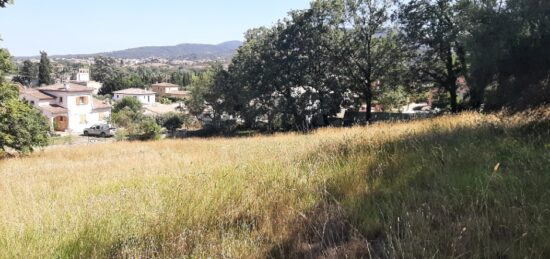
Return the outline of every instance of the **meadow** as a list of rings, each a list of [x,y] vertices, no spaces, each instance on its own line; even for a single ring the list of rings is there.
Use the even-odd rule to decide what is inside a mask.
[[[391,122],[362,127],[321,129],[308,134],[292,133],[229,139],[219,138],[112,143],[47,149],[26,157],[0,160],[0,258],[103,258],[107,257],[158,258],[208,257],[219,258],[358,258],[550,258],[550,108],[510,116],[469,113],[408,122]]]

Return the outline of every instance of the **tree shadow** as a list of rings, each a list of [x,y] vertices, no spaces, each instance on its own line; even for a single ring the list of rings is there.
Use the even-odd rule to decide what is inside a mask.
[[[548,148],[545,144],[550,143],[549,118],[542,121],[535,121],[518,126],[501,127],[489,123],[472,127],[460,127],[453,130],[436,129],[420,134],[415,134],[374,148],[363,143],[350,145],[348,152],[335,151],[327,157],[338,157],[340,164],[351,163],[351,159],[363,156],[372,156],[377,163],[369,163],[357,173],[366,192],[354,193],[340,183],[345,174],[341,174],[328,181],[323,199],[303,217],[295,219],[293,226],[295,229],[287,240],[272,247],[266,257],[273,258],[391,258],[462,257],[507,258],[520,257],[548,258],[550,254],[550,221],[544,211],[550,211],[550,203],[541,199],[542,193],[550,195],[546,187],[550,184]],[[317,150],[311,153],[323,152],[327,150]]]

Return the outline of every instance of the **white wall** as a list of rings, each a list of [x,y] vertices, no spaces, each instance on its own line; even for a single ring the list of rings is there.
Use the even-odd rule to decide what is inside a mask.
[[[125,97],[133,97],[137,99],[142,103],[145,105],[152,105],[156,103],[155,98],[156,98],[155,94],[144,95],[140,95],[120,94],[114,94],[113,99],[113,100],[117,101],[121,100]]]
[[[80,72],[76,74],[76,81],[82,82],[86,82],[90,81],[90,77],[89,73],[82,73]]]

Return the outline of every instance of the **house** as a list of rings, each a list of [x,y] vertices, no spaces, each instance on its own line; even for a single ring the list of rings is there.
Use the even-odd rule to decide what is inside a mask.
[[[80,68],[73,76],[74,80],[73,80],[69,82],[85,86],[89,88],[93,88],[93,94],[97,95],[102,87],[103,85],[102,83],[90,80],[90,74],[89,69]]]
[[[90,81],[90,74],[88,69],[80,68],[82,69],[79,69],[75,76],[75,80],[79,82],[86,82]]]
[[[92,94],[94,89],[80,85],[66,82],[42,87],[34,89],[20,87],[20,97],[30,103],[38,109],[49,119],[52,128],[56,131],[81,132],[86,128],[99,123],[107,123],[111,114],[111,105],[105,102],[95,99]]]
[[[126,97],[132,97],[137,99],[145,105],[153,105],[157,102],[155,100],[156,94],[155,92],[143,89],[135,88],[131,88],[122,90],[119,91],[113,92],[113,100],[118,101],[119,101]]]
[[[181,99],[185,98],[189,95],[189,91],[182,91],[180,90],[180,86],[174,84],[168,83],[158,83],[152,85],[151,88],[157,95],[159,98],[166,97],[180,98]]]

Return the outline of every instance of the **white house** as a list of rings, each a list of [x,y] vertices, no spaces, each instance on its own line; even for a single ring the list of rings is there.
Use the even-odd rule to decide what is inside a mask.
[[[145,105],[153,105],[156,103],[155,98],[156,93],[155,92],[143,89],[135,88],[130,88],[128,89],[121,90],[119,91],[113,92],[113,98],[115,101],[119,101],[123,99],[125,97],[132,97],[137,99]]]
[[[75,80],[79,82],[86,82],[90,81],[90,74],[88,69],[85,69],[81,68],[81,70],[80,68],[76,74],[75,79]]]
[[[50,121],[52,128],[57,131],[67,131],[77,133],[81,133],[86,128],[99,123],[107,123],[111,114],[111,105],[105,102],[95,99],[92,94],[93,89],[81,85],[70,83],[61,83],[33,89],[25,88],[20,88],[20,94],[21,98],[28,101],[42,112]]]
[[[98,94],[100,89],[102,88],[103,84],[99,82],[93,81],[90,80],[90,74],[89,69],[81,68],[74,74],[73,78],[76,80],[72,80],[71,83],[79,84],[85,86],[89,88],[93,88],[94,89],[93,94],[97,95]]]

